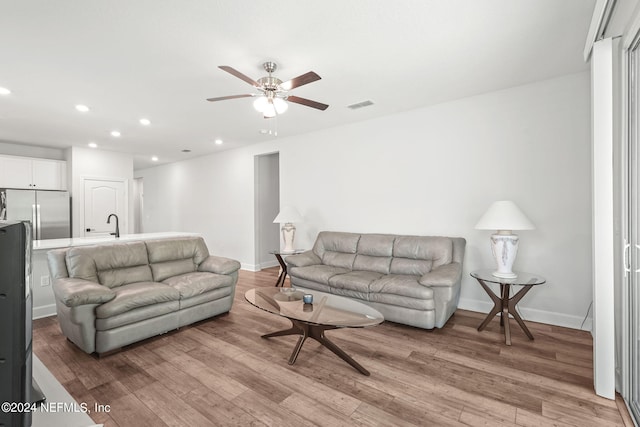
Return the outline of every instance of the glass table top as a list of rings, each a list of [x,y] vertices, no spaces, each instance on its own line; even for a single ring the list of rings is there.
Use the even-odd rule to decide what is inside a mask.
[[[485,270],[478,270],[470,273],[472,277],[487,282],[500,284],[519,285],[525,286],[526,285],[538,285],[546,283],[546,279],[538,275],[524,272],[514,272],[518,276],[515,278],[503,278],[495,276],[492,274],[496,269],[487,269]]]
[[[273,250],[269,251],[270,254],[287,255],[299,254],[304,252],[307,250],[303,249],[295,249],[291,251],[277,250]]]
[[[257,288],[248,290],[245,294],[245,299],[254,306],[269,312],[291,319],[314,324],[341,327],[361,327],[372,326],[382,323],[384,319],[383,315],[376,310],[364,304],[349,298],[316,291],[305,290],[304,292],[293,288]],[[313,294],[313,304],[302,303],[304,294]]]

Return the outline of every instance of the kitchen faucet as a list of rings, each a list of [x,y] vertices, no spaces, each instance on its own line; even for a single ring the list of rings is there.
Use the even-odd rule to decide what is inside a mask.
[[[115,217],[116,224],[115,233],[110,233],[111,235],[115,235],[116,238],[120,238],[119,224],[119,220],[117,215],[112,213],[112,214],[109,215],[107,220],[107,224],[110,224],[110,221],[112,216]]]

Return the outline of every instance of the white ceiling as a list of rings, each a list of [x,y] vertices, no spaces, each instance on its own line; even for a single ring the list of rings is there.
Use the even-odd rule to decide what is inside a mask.
[[[0,0],[0,85],[13,91],[9,96],[0,96],[0,140],[50,147],[84,146],[94,140],[103,149],[134,153],[136,168],[151,165],[150,155],[157,155],[163,163],[272,139],[258,131],[274,126],[253,109],[251,98],[209,103],[205,98],[254,92],[249,85],[216,67],[227,64],[255,79],[265,75],[260,64],[271,59],[280,66],[275,74],[284,81],[313,69],[323,79],[293,90],[292,94],[331,105],[325,112],[294,104],[277,121],[280,138],[376,117],[588,69],[581,58],[595,0],[327,0],[312,2],[293,0],[252,1],[226,0]],[[352,111],[346,105],[371,99],[376,105]],[[87,104],[92,110],[84,114],[75,111],[75,104]],[[142,117],[150,118],[152,125],[144,128],[137,121]],[[123,133],[118,140],[108,134],[115,128]],[[221,147],[212,143],[217,137],[226,141]]]

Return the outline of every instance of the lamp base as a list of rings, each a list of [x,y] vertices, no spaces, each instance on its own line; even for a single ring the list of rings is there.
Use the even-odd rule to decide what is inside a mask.
[[[517,277],[517,274],[512,272],[512,267],[517,255],[519,239],[517,235],[513,234],[508,234],[498,233],[492,235],[490,239],[492,252],[497,264],[497,270],[491,274],[496,277],[512,279]]]
[[[500,278],[510,279],[517,278],[517,274],[513,273],[514,272],[508,273],[502,273],[498,271],[496,271],[491,274],[494,276]]]
[[[291,223],[285,223],[281,229],[284,243],[284,247],[282,252],[294,252],[295,250],[293,244],[295,236],[296,227]]]

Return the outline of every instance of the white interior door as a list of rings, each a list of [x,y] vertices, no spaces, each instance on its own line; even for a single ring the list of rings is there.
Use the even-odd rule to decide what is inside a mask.
[[[127,206],[126,187],[124,181],[119,181],[84,179],[84,226],[83,231],[85,237],[98,236],[104,236],[114,232],[116,225],[113,219],[110,224],[107,224],[107,219],[110,214],[116,214],[119,219],[120,234],[127,234]]]

